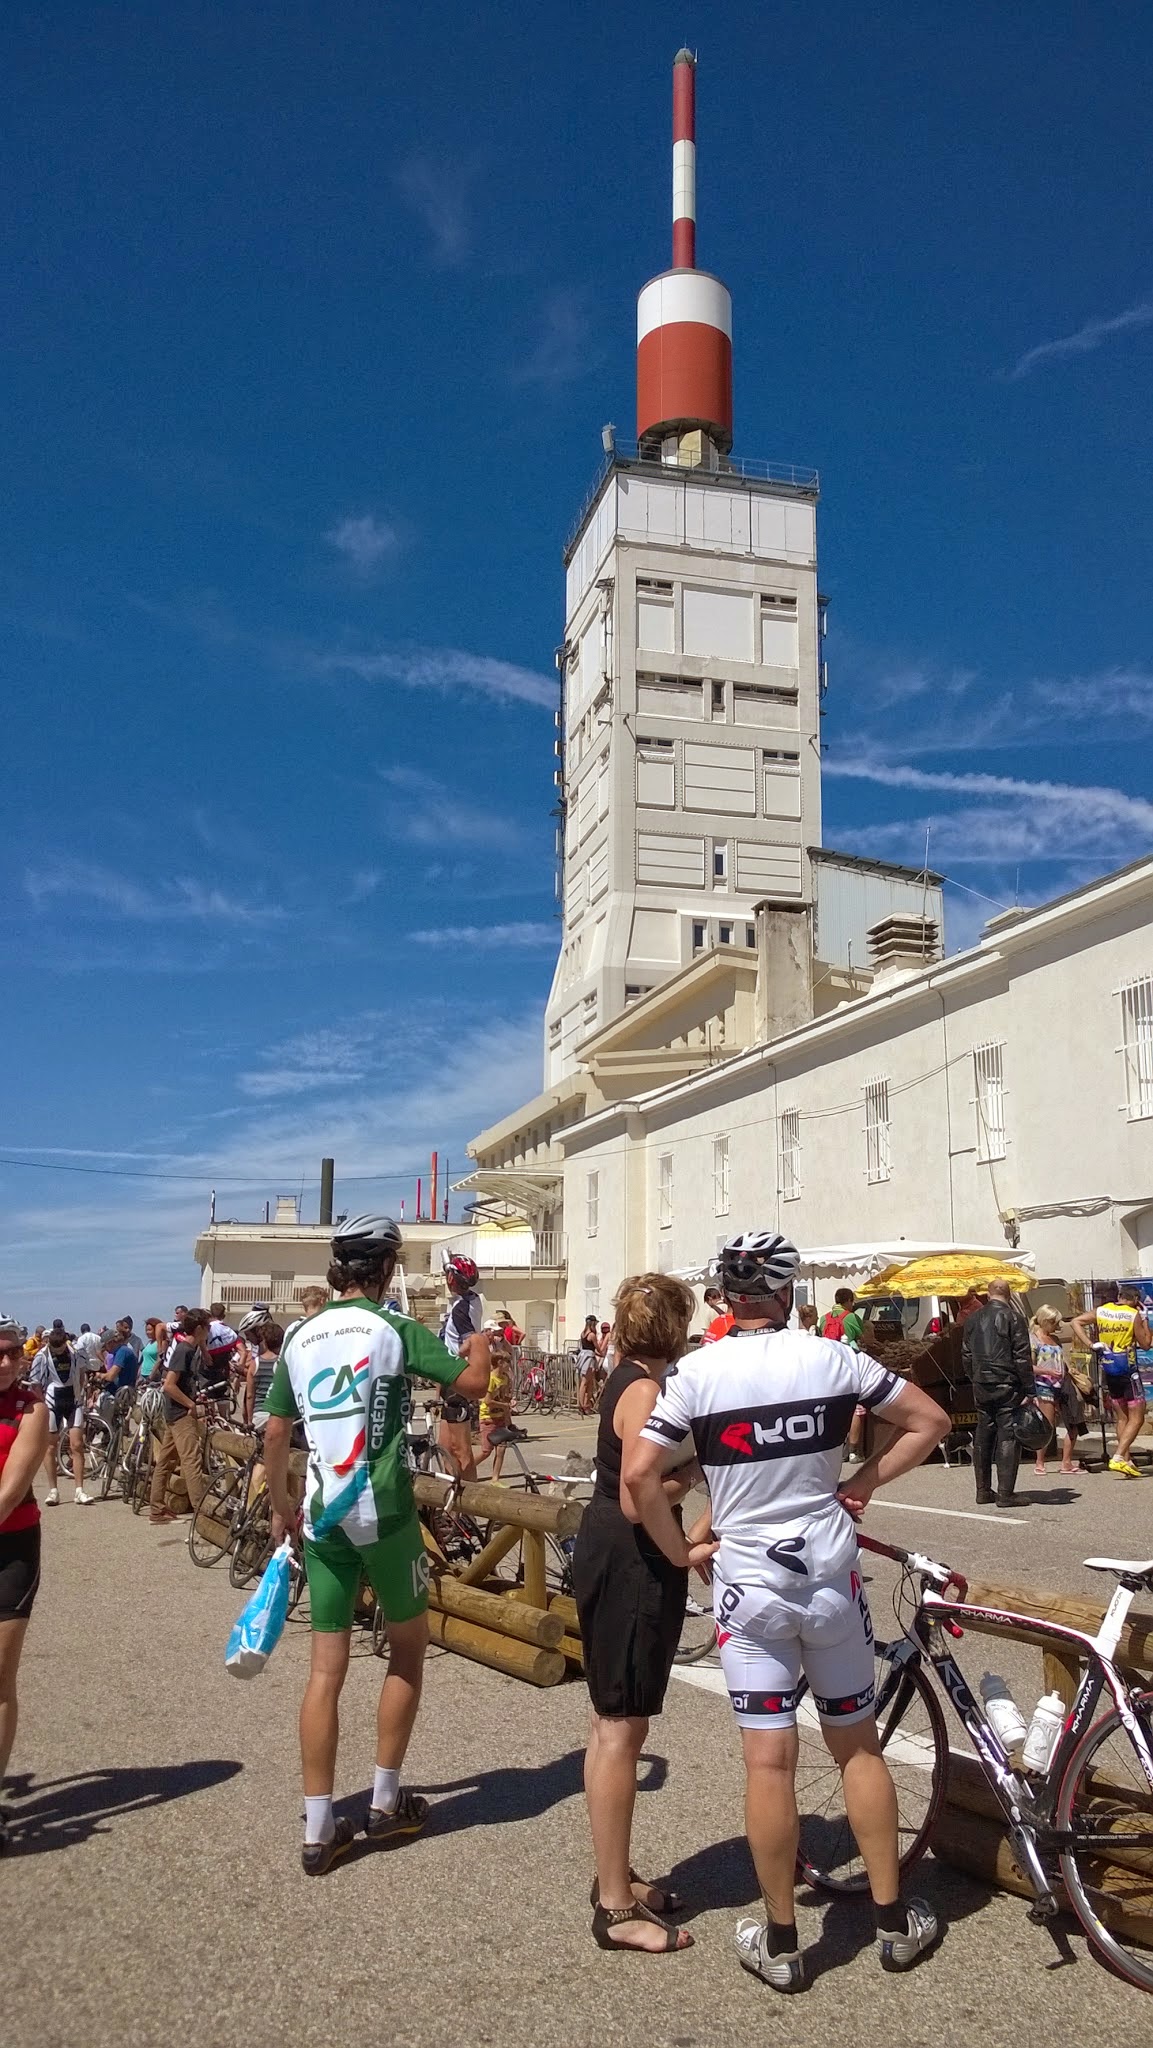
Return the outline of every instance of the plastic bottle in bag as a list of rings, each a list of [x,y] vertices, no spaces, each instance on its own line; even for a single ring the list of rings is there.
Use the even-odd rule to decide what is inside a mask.
[[[1039,1700],[1034,1710],[1022,1752],[1022,1762],[1027,1768],[1042,1773],[1047,1769],[1066,1717],[1066,1707],[1061,1695],[1054,1691]]]
[[[1007,1683],[1001,1676],[987,1671],[980,1681],[980,1691],[986,1707],[988,1718],[1006,1750],[1010,1752],[1025,1740],[1027,1731],[1025,1722],[1009,1690]]]

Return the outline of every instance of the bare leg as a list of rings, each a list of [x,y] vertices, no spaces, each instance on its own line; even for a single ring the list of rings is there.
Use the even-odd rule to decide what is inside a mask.
[[[846,1812],[866,1866],[874,1904],[882,1907],[896,1903],[899,1893],[898,1819],[895,1789],[881,1750],[875,1719],[845,1727],[822,1725],[824,1742],[841,1770]]]
[[[496,1447],[493,1464],[492,1477],[494,1482],[500,1481],[507,1445],[501,1444]]]
[[[47,1479],[50,1489],[57,1487],[58,1481],[57,1436],[54,1432],[49,1435],[47,1448],[42,1468],[44,1475]]]
[[[304,1792],[306,1796],[332,1796],[339,1731],[339,1700],[348,1668],[351,1635],[350,1631],[314,1632],[311,1639],[311,1668],[300,1710],[299,1726]]]
[[[0,1621],[0,1783],[4,1778],[15,1740],[18,1716],[16,1683],[19,1661],[28,1624],[26,1619]]]
[[[74,1426],[69,1433],[72,1473],[76,1490],[80,1491],[83,1487],[85,1460],[83,1430]]]
[[[608,1910],[628,1908],[634,1904],[634,1891],[629,1874],[631,1829],[635,1800],[637,1761],[650,1726],[647,1717],[603,1717],[593,1714],[585,1760],[584,1780],[601,1904]],[[620,1944],[655,1950],[664,1947],[665,1937],[661,1929],[644,1921],[625,1924],[611,1937]],[[678,1937],[678,1947],[690,1946],[690,1936]]]
[[[783,1928],[792,1924],[795,1917],[794,1888],[799,1829],[795,1792],[795,1774],[800,1742],[795,1728],[777,1729],[745,1729],[741,1731],[746,1773],[745,1825],[751,1853],[770,1918]]]
[[[1038,1399],[1037,1406],[1044,1415],[1051,1427],[1055,1424],[1056,1404],[1054,1400],[1048,1400]],[[1035,1469],[1036,1473],[1043,1476],[1046,1470],[1047,1447],[1036,1454],[1035,1463]]]
[[[1142,1400],[1115,1404],[1117,1411],[1117,1457],[1127,1459],[1132,1445],[1144,1424],[1147,1404]]]
[[[420,1615],[406,1622],[388,1624],[389,1661],[378,1707],[376,1764],[382,1769],[399,1769],[403,1763],[420,1703],[425,1655],[428,1641],[427,1615]]]

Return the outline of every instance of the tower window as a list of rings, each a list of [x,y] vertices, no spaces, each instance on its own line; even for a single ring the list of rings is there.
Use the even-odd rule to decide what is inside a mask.
[[[712,853],[712,871],[714,880],[725,881],[728,876],[728,841],[714,841]]]
[[[725,694],[725,683],[721,681],[713,681],[711,685],[711,702],[714,715],[724,715],[726,705]]]
[[[749,948],[754,948],[756,944],[756,930],[754,924],[746,924],[745,929],[745,945]]]
[[[732,945],[733,926],[729,923],[721,923],[718,928],[718,938],[721,945]]]
[[[694,954],[704,951],[706,944],[706,925],[702,922],[694,922],[692,926],[692,950]]]

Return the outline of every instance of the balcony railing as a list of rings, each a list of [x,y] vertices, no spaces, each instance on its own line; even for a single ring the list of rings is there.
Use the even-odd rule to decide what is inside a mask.
[[[720,457],[714,467],[671,463],[637,444],[618,441],[601,463],[564,544],[563,555],[566,562],[585,525],[588,515],[608,476],[614,471],[636,471],[678,478],[687,483],[731,482],[735,480],[774,484],[810,497],[819,496],[819,471],[809,466],[727,456]]]

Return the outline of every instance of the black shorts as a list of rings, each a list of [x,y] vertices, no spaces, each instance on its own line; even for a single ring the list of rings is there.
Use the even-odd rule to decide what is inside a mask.
[[[1139,1376],[1132,1369],[1119,1373],[1104,1371],[1102,1376],[1104,1391],[1112,1399],[1125,1402],[1138,1403],[1144,1400],[1144,1392]]]
[[[49,1390],[48,1403],[50,1430],[54,1433],[74,1425],[79,1426],[76,1417],[78,1397],[74,1388],[59,1385]]]
[[[25,1619],[30,1615],[39,1584],[41,1537],[41,1527],[37,1524],[29,1528],[8,1533],[0,1532],[0,1623]]]
[[[604,1717],[645,1717],[660,1713],[683,1623],[689,1575],[673,1566],[627,1519],[616,1504],[595,1493],[585,1512],[574,1546],[572,1570],[590,1700],[596,1713]]]

